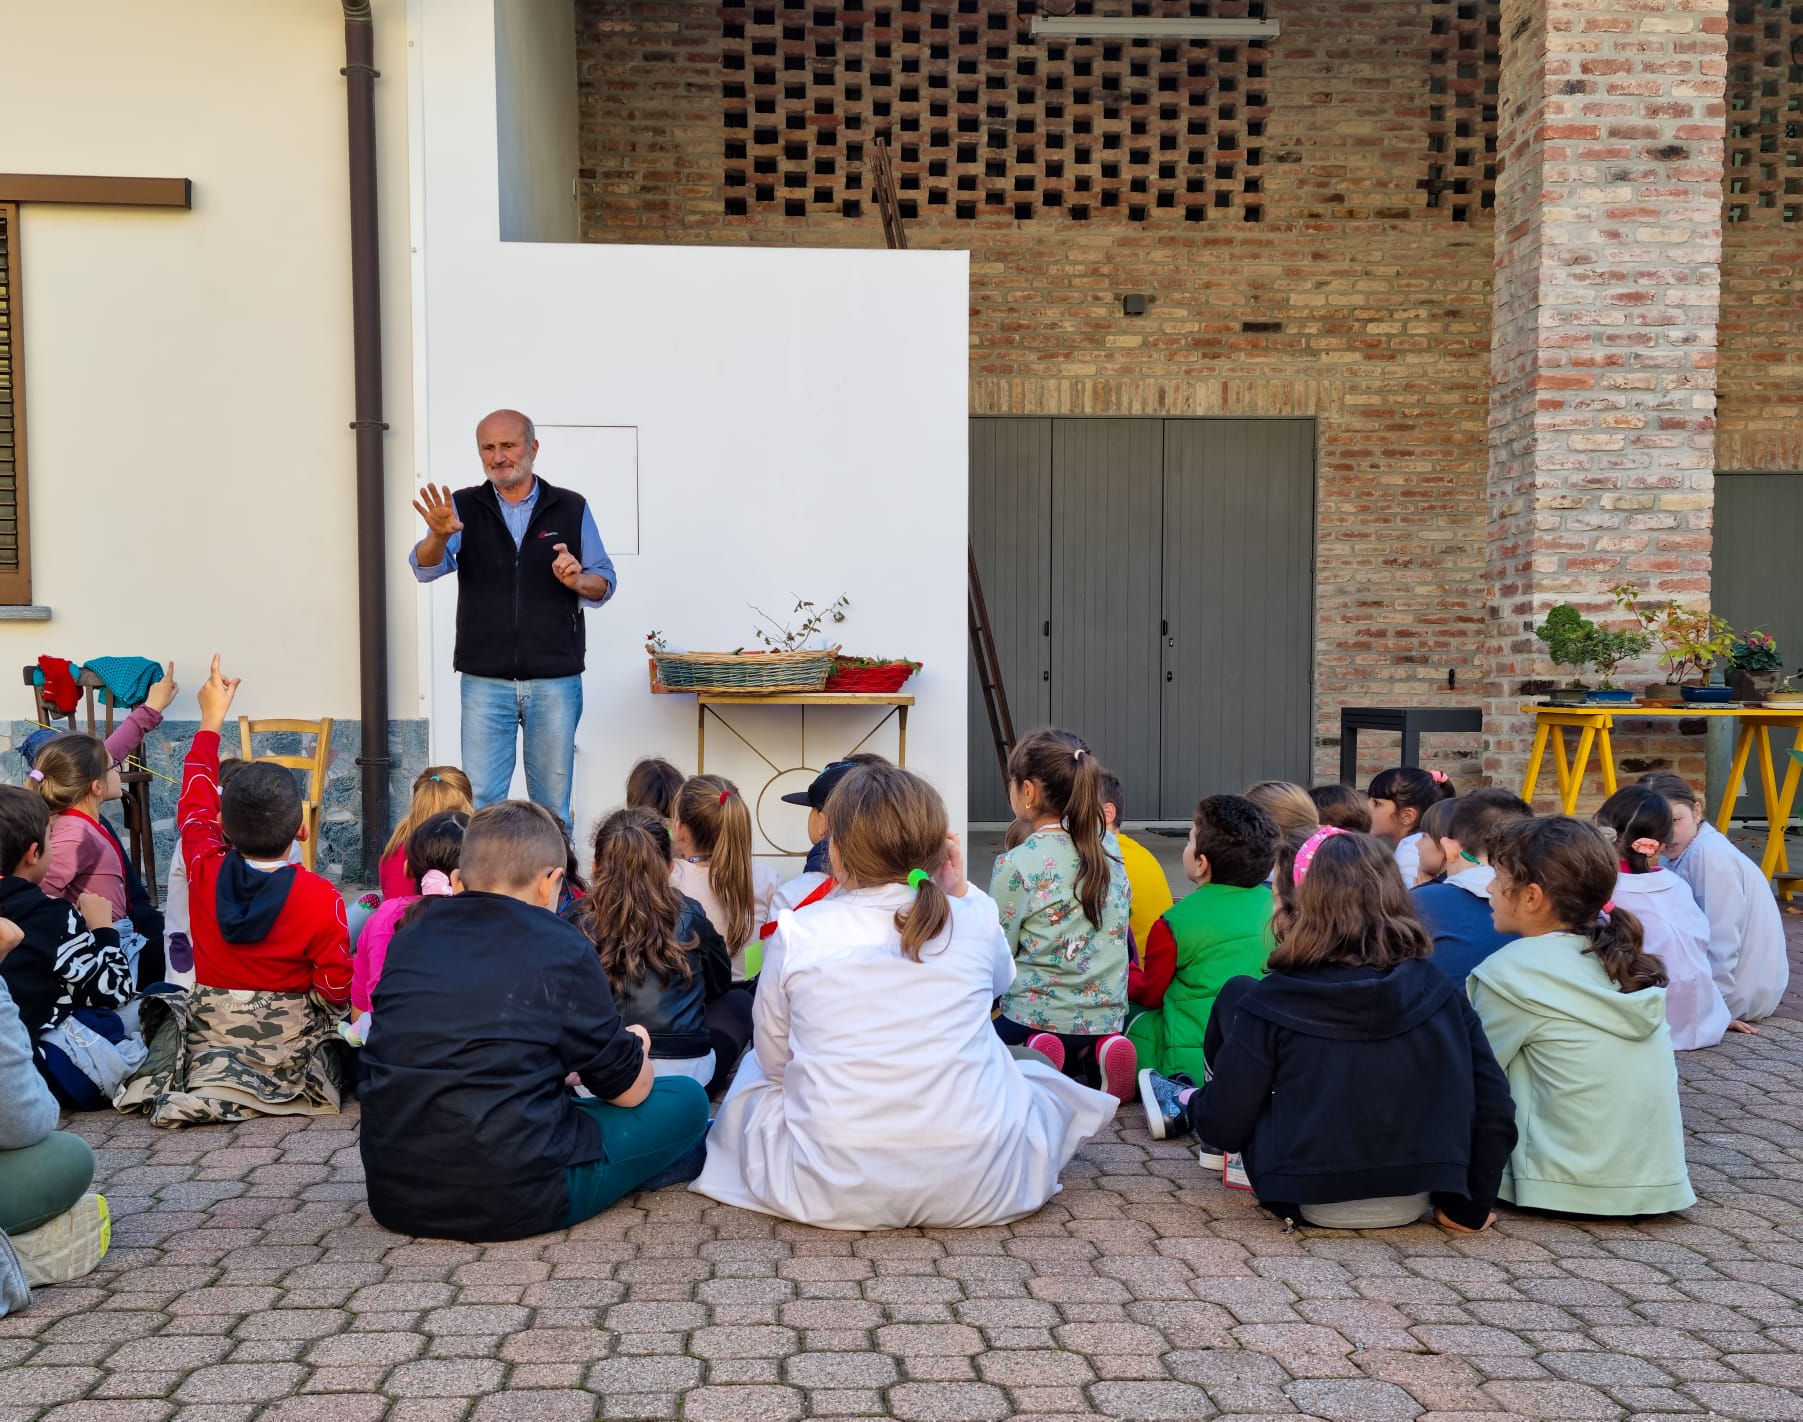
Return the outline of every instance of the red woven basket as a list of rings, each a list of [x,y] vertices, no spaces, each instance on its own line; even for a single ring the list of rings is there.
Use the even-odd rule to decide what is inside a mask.
[[[921,663],[903,660],[872,665],[858,665],[851,659],[837,658],[823,690],[830,692],[865,693],[897,693],[910,677],[921,668]]]

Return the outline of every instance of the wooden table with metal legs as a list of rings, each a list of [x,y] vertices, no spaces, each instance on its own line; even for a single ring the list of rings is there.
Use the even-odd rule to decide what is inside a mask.
[[[1756,745],[1768,819],[1768,834],[1761,865],[1767,879],[1788,868],[1785,833],[1803,774],[1803,764],[1792,758],[1780,783],[1771,740],[1772,730],[1789,730],[1803,738],[1803,713],[1759,707],[1732,707],[1686,704],[1675,706],[1622,705],[1564,706],[1523,706],[1523,711],[1536,717],[1536,732],[1522,788],[1522,797],[1532,803],[1549,745],[1558,782],[1562,810],[1574,814],[1591,758],[1595,756],[1605,795],[1617,790],[1611,733],[1617,717],[1632,719],[1731,719],[1739,724],[1729,775],[1712,819],[1720,831],[1727,831],[1749,760]],[[1578,731],[1576,750],[1568,754],[1565,731]]]

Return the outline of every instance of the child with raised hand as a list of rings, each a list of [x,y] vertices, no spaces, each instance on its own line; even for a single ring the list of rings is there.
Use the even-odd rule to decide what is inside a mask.
[[[398,898],[411,900],[422,892],[418,876],[409,872],[406,850],[413,831],[428,819],[443,812],[461,812],[467,818],[474,810],[471,782],[462,770],[453,766],[430,766],[414,779],[409,808],[385,844],[378,866],[380,892],[383,899]]]
[[[1436,802],[1453,798],[1456,793],[1445,772],[1424,770],[1418,767],[1394,767],[1381,772],[1371,781],[1368,793],[1373,835],[1392,847],[1405,886],[1413,886],[1417,881],[1419,866],[1420,821],[1427,808]]]
[[[1556,816],[1502,826],[1491,847],[1493,911],[1498,929],[1517,937],[1472,970],[1466,990],[1512,1088],[1520,1135],[1499,1189],[1500,1198],[1520,1206],[1595,1216],[1635,1216],[1684,1209],[1697,1199],[1688,1181],[1676,1067],[1666,1015],[1664,969],[1645,949],[1635,914],[1614,905],[1618,871],[1610,846],[1597,828],[1574,819]]]
[[[1312,786],[1307,793],[1316,807],[1320,824],[1360,833],[1371,833],[1372,825],[1369,797],[1350,786],[1334,783]]]
[[[1638,784],[1623,787],[1603,802],[1594,819],[1614,843],[1620,870],[1613,901],[1633,914],[1640,924],[1644,951],[1663,965],[1666,981],[1666,1011],[1674,1049],[1689,1050],[1716,1045],[1729,1029],[1733,1018],[1714,980],[1708,955],[1709,923],[1684,881],[1660,864],[1659,855],[1671,836],[1672,818],[1669,803],[1650,787]]]
[[[255,1114],[335,1114],[343,1082],[335,1027],[350,996],[352,974],[344,900],[332,882],[287,860],[291,845],[305,835],[301,797],[292,771],[269,762],[242,765],[220,793],[219,737],[240,681],[223,675],[217,655],[198,697],[202,722],[184,761],[177,828],[189,882],[195,985],[186,995],[150,996],[140,1004],[152,1058],[115,1099],[118,1108],[148,1107],[156,1124],[172,1125],[240,1119]],[[157,1032],[165,1027],[184,1041],[157,1052]]]
[[[683,774],[667,760],[660,757],[644,757],[635,763],[629,773],[626,785],[625,804],[627,808],[648,808],[668,824],[674,821],[676,799],[685,781]]]
[[[1115,839],[1129,884],[1130,900],[1130,927],[1134,941],[1143,955],[1149,937],[1162,914],[1171,908],[1174,901],[1167,876],[1152,853],[1121,829],[1125,816],[1124,790],[1117,776],[1105,769],[1102,776],[1105,822]]]
[[[425,818],[413,828],[404,846],[403,881],[419,885],[418,892],[384,899],[358,935],[353,966],[351,1001],[355,1018],[349,1029],[353,1042],[367,1040],[373,993],[380,980],[386,955],[396,931],[417,919],[428,900],[452,895],[452,876],[459,867],[463,838],[471,817],[469,811],[443,810]]]
[[[1200,1081],[1205,1075],[1203,1043],[1217,997],[1225,983],[1239,976],[1262,977],[1273,943],[1270,930],[1273,900],[1266,883],[1276,859],[1279,837],[1275,820],[1246,797],[1215,795],[1199,802],[1183,856],[1184,871],[1196,888],[1155,922],[1142,950],[1142,963],[1129,973],[1129,999],[1143,1010],[1130,1019],[1127,1032],[1142,1063],[1162,1076]]]
[[[564,829],[556,815],[536,804],[508,800],[477,811],[465,832],[453,897],[438,900],[394,936],[374,999],[375,1021],[361,1056],[361,1147],[371,1212],[378,1223],[399,1233],[482,1242],[520,1238],[573,1225],[650,1182],[695,1149],[708,1128],[707,1095],[694,1080],[655,1076],[646,1029],[622,1023],[594,946],[578,928],[554,915],[566,857]],[[578,1099],[565,1083],[573,1073],[593,1098]]]
[[[706,1166],[692,1189],[718,1201],[830,1229],[995,1226],[1032,1214],[1059,1190],[1058,1174],[1081,1144],[1111,1119],[1117,1104],[1031,1056],[1015,1061],[990,1026],[991,1002],[1007,990],[1016,972],[993,902],[968,883],[943,802],[927,782],[895,766],[859,766],[826,802],[831,863],[841,891],[803,910],[783,913],[769,943],[756,997],[756,1044],[739,1069],[709,1137]]]
[[[694,776],[684,783],[675,801],[676,822],[672,832],[675,860],[671,878],[679,891],[698,902],[729,949],[734,980],[744,979],[744,952],[768,918],[771,900],[781,878],[767,863],[754,859],[750,813],[736,785],[721,776]]]
[[[1698,795],[1688,782],[1673,772],[1651,772],[1638,781],[1659,793],[1671,809],[1672,831],[1664,850],[1665,864],[1687,884],[1710,925],[1708,952],[1712,975],[1734,1019],[1744,1024],[1761,1020],[1775,1011],[1789,985],[1789,964],[1780,910],[1760,866],[1704,818]]]
[[[83,894],[75,907],[42,891],[51,821],[44,799],[23,788],[0,785],[0,916],[18,927],[22,941],[0,960],[0,973],[31,1042],[35,1064],[62,1100],[79,1110],[93,1110],[109,1104],[112,1090],[144,1057],[144,1048],[113,1013],[133,996],[132,970],[121,947],[109,902],[95,894]],[[110,1050],[68,1040],[66,1025],[73,1019],[81,1033],[116,1027]]]
[[[1450,978],[1462,986],[1470,970],[1511,939],[1496,928],[1491,912],[1490,885],[1495,875],[1487,857],[1496,832],[1505,825],[1532,817],[1531,807],[1512,792],[1488,786],[1452,801],[1438,802],[1424,815],[1423,866],[1427,865],[1430,844],[1448,866],[1443,881],[1418,884],[1411,893],[1414,907],[1434,942],[1433,962]],[[1444,826],[1434,823],[1444,815]]]
[[[705,1008],[731,988],[730,958],[700,903],[678,891],[670,879],[673,860],[671,835],[662,817],[650,808],[625,808],[612,813],[595,828],[590,892],[564,913],[594,944],[622,1021],[646,1029],[654,1074],[687,1076],[707,1086],[716,1076],[717,1061]]]
[[[1147,1072],[1140,1091],[1154,1139],[1188,1134],[1243,1156],[1243,1172],[1264,1206],[1288,1220],[1339,1229],[1389,1228],[1415,1223],[1432,1204],[1437,1221],[1456,1232],[1479,1231],[1492,1221],[1498,1183],[1517,1135],[1508,1087],[1476,1015],[1450,981],[1429,963],[1431,944],[1415,917],[1386,847],[1370,837],[1324,827],[1300,844],[1279,851],[1274,949],[1266,978],[1229,980],[1216,1000],[1204,1048],[1212,1075],[1200,1090]]]
[[[1037,1050],[1067,1072],[1102,1081],[1104,1090],[1124,1101],[1134,1091],[1138,1060],[1132,1042],[1121,1034],[1127,1003],[1129,887],[1123,864],[1106,846],[1101,767],[1080,738],[1067,731],[1048,728],[1032,732],[1017,743],[1008,761],[1009,797],[1016,817],[1032,826],[1027,838],[997,859],[990,888],[1020,972],[1001,999],[995,1025],[1004,1042]]]

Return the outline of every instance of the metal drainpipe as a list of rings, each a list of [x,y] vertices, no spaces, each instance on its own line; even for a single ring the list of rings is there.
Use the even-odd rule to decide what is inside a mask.
[[[375,107],[374,26],[369,0],[342,0],[345,29],[349,163],[349,198],[355,405],[352,423],[356,442],[360,673],[361,753],[356,760],[361,777],[362,835],[365,883],[377,884],[379,855],[388,832],[389,805],[387,600],[386,596],[384,435],[381,331]]]

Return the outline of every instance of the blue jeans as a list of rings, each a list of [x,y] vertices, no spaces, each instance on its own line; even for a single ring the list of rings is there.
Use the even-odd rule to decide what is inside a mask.
[[[581,677],[515,681],[464,674],[461,678],[461,743],[462,767],[471,780],[476,808],[507,799],[515,762],[517,737],[522,730],[528,798],[550,810],[569,827],[575,732],[583,704]]]

